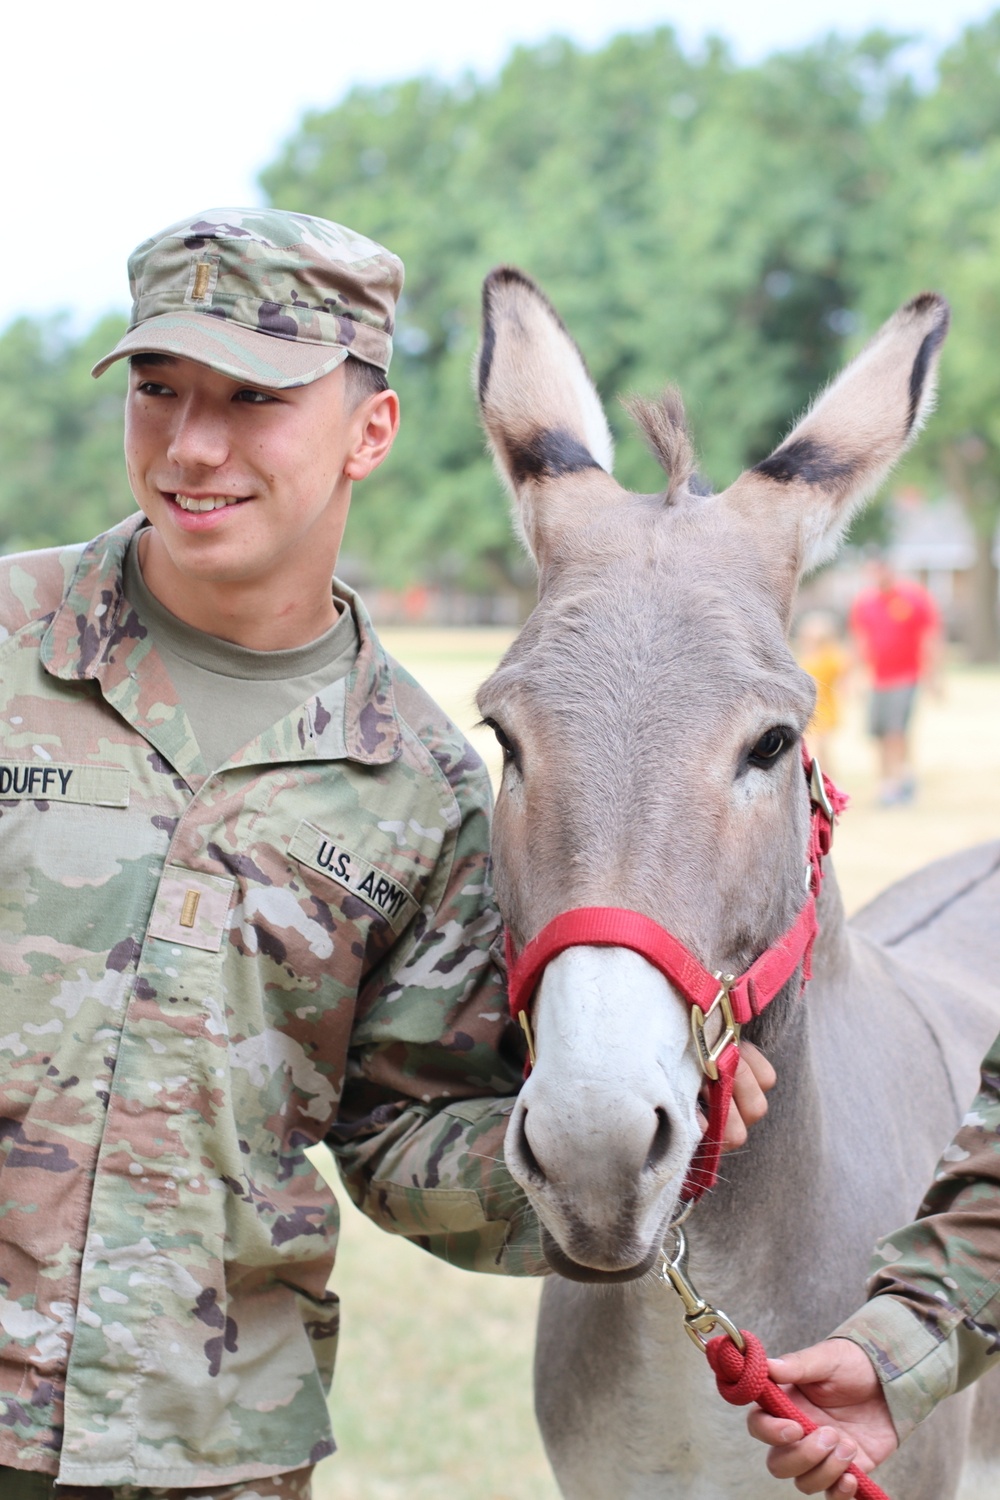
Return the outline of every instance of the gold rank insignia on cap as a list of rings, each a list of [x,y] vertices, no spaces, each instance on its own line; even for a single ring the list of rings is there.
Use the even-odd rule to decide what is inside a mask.
[[[196,301],[204,300],[208,296],[213,267],[211,262],[196,262],[191,292],[191,300]]]

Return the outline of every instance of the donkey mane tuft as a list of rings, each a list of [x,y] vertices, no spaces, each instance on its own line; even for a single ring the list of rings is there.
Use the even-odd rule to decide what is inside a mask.
[[[659,398],[654,399],[633,395],[622,399],[622,404],[638,426],[652,452],[668,476],[668,485],[665,496],[665,504],[671,504],[686,486],[694,471],[694,453],[688,429],[682,397],[676,387],[668,386]]]

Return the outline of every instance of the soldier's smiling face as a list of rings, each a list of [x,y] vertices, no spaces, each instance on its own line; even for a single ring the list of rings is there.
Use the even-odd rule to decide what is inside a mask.
[[[163,579],[173,580],[181,592],[194,586],[270,585],[322,590],[326,595],[346,521],[352,480],[365,477],[391,444],[398,408],[378,397],[350,406],[342,367],[308,385],[278,391],[245,385],[191,360],[162,355],[138,355],[131,358],[125,429],[126,462],[133,494],[154,528],[159,592],[163,603]]]

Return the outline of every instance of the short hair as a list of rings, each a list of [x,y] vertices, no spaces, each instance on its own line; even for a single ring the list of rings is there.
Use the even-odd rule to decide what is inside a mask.
[[[370,396],[381,393],[389,389],[386,373],[381,368],[350,355],[344,363],[345,377],[345,386],[348,403],[352,409]]]

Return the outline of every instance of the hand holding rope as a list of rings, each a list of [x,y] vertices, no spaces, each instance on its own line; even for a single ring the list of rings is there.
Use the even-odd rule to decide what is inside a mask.
[[[693,1205],[688,1204],[679,1219],[670,1226],[673,1243],[671,1250],[661,1249],[661,1279],[676,1291],[685,1308],[684,1326],[692,1340],[705,1354],[714,1374],[720,1395],[730,1404],[739,1406],[755,1403],[770,1415],[797,1422],[806,1434],[817,1431],[818,1424],[803,1413],[787,1393],[769,1377],[766,1351],[761,1342],[749,1331],[739,1329],[726,1314],[706,1301],[695,1289],[688,1271],[688,1244],[682,1225]],[[847,1470],[857,1481],[857,1500],[889,1500],[888,1496],[868,1474],[852,1463]],[[715,1337],[708,1337],[718,1327],[724,1331]]]

